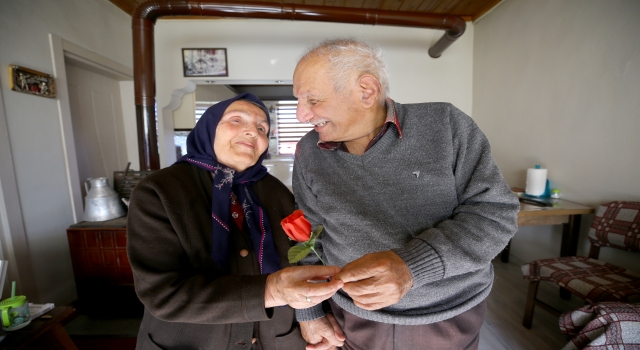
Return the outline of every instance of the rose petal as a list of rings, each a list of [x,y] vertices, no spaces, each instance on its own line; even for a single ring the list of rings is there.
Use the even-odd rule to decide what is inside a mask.
[[[304,242],[308,239],[305,239],[305,235],[301,233],[298,227],[292,223],[283,223],[283,228],[286,234],[292,239],[299,242]]]
[[[311,235],[312,226],[309,221],[305,218],[302,210],[296,210],[290,215],[285,218],[281,221],[281,225],[286,234],[292,239],[299,242],[304,242],[308,241]]]

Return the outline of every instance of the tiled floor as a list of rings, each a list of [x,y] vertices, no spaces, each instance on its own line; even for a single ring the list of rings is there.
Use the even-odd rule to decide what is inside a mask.
[[[499,258],[493,260],[495,275],[493,288],[487,300],[487,314],[480,333],[480,343],[479,350],[553,350],[560,349],[569,342],[560,331],[558,323],[558,318],[537,307],[534,310],[534,315],[531,329],[526,329],[522,324],[529,281],[523,279],[520,266],[512,261],[508,263],[502,263]],[[542,282],[539,287],[538,297],[559,310],[564,311],[574,310],[585,304],[583,300],[573,297],[568,301],[560,298],[557,286],[547,282]]]

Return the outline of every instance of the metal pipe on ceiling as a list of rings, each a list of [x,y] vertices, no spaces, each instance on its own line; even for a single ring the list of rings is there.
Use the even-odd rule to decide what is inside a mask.
[[[134,58],[134,81],[139,155],[141,170],[159,170],[160,166],[157,138],[157,129],[155,105],[154,28],[155,21],[159,18],[168,16],[225,17],[232,17],[312,21],[412,27],[445,30],[444,34],[428,51],[431,57],[436,58],[465,32],[466,24],[462,18],[455,16],[369,9],[317,6],[298,4],[289,4],[258,2],[207,1],[146,1],[137,6],[132,15],[133,46]]]

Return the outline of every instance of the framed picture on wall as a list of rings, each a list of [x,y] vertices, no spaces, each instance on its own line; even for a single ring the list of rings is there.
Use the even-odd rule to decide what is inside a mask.
[[[182,48],[183,63],[184,77],[228,77],[227,58],[227,52],[226,48]]]
[[[35,70],[15,65],[10,65],[10,84],[11,90],[35,95],[44,97],[55,98],[56,96],[55,82],[53,76]]]

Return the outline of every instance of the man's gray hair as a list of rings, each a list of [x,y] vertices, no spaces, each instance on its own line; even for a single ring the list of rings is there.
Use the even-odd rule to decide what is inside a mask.
[[[349,38],[344,39],[332,39],[324,41],[308,50],[302,57],[300,61],[313,57],[319,57],[327,61],[329,70],[335,91],[339,93],[344,91],[348,83],[354,82],[349,80],[353,72],[357,72],[355,80],[365,74],[370,74],[376,78],[380,82],[381,88],[381,93],[380,102],[384,103],[389,91],[388,75],[385,63],[382,58],[382,48],[373,47],[363,42]]]

